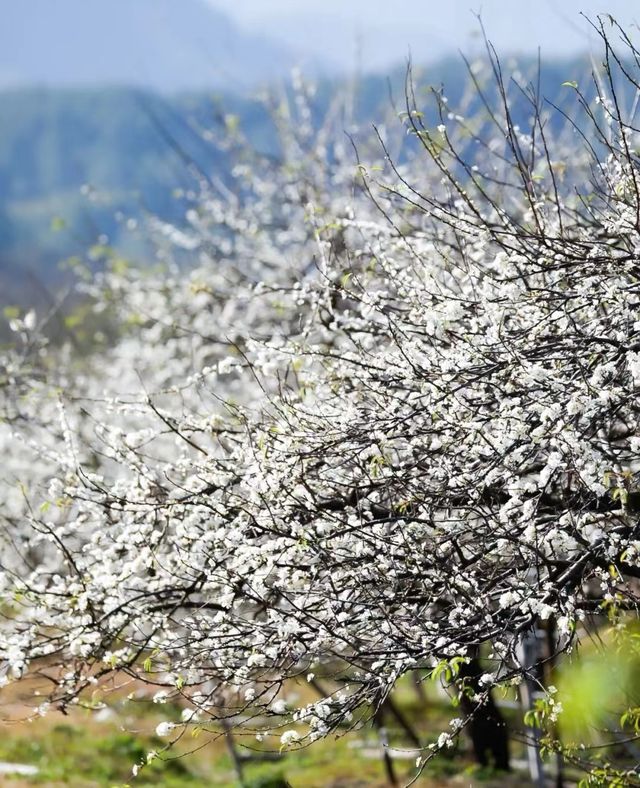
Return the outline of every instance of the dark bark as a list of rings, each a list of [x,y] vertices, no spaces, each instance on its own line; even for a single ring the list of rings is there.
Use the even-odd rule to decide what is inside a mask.
[[[462,665],[458,675],[462,691],[461,706],[463,713],[471,719],[467,728],[472,742],[475,758],[481,766],[492,766],[498,770],[510,771],[509,752],[509,745],[506,722],[490,694],[484,703],[475,702],[470,696],[484,693],[479,681],[483,671],[478,659],[474,657],[467,663]]]
[[[422,746],[419,738],[415,731],[399,708],[396,705],[389,695],[384,703],[384,707],[394,718],[404,732],[411,743],[418,749]]]
[[[398,781],[395,772],[393,762],[388,750],[388,741],[387,734],[384,722],[382,709],[378,709],[373,718],[374,727],[376,728],[382,752],[383,762],[388,782],[390,786],[398,786]]]

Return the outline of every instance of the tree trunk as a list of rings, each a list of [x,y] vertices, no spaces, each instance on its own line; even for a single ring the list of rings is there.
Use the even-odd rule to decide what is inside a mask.
[[[483,766],[492,766],[497,769],[510,771],[509,754],[509,744],[506,723],[491,694],[483,704],[478,703],[470,698],[469,694],[479,694],[483,691],[479,681],[483,671],[477,657],[473,657],[468,663],[462,665],[458,675],[462,690],[461,707],[466,716],[472,716],[467,729],[470,735],[476,760]]]

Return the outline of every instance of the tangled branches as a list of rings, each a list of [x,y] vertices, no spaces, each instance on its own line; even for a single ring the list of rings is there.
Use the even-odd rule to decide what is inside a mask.
[[[575,647],[581,628],[607,605],[636,616],[640,570],[638,455],[640,444],[640,200],[636,126],[622,105],[629,86],[638,90],[638,53],[623,32],[624,59],[600,22],[606,65],[591,94],[573,86],[583,115],[566,139],[549,131],[550,109],[533,88],[505,82],[496,54],[487,50],[494,90],[490,96],[473,68],[478,108],[470,119],[450,113],[443,92],[435,90],[436,122],[430,127],[408,87],[405,125],[415,149],[398,163],[385,156],[380,174],[360,163],[356,175],[339,156],[327,171],[281,167],[258,182],[249,215],[207,196],[192,222],[191,249],[201,249],[201,267],[187,280],[112,272],[94,293],[98,300],[109,293],[123,316],[137,315],[110,356],[116,385],[88,375],[83,389],[62,393],[59,467],[50,473],[48,505],[25,516],[33,533],[5,568],[2,654],[10,677],[38,668],[53,681],[52,701],[73,704],[103,675],[117,669],[187,703],[184,723],[165,725],[163,733],[238,723],[259,736],[281,730],[284,746],[313,740],[341,726],[362,724],[408,671],[452,672],[482,648],[487,668],[476,686],[471,718],[494,687],[520,683],[528,670],[517,655],[521,639],[541,621],[553,621],[558,653]],[[331,677],[334,688],[319,702],[294,710],[281,697],[287,679]],[[206,219],[231,221],[236,246],[214,245]],[[514,120],[515,106],[527,107],[527,131]],[[293,247],[297,265],[277,266]]]

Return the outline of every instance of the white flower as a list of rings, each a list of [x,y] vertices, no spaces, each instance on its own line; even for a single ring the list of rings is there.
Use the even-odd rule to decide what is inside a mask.
[[[286,713],[287,705],[286,701],[280,699],[271,704],[271,711],[276,714],[282,714]]]
[[[237,360],[231,357],[227,357],[218,361],[218,374],[228,374],[234,367],[237,363]]]
[[[155,731],[157,736],[162,738],[168,736],[176,726],[174,722],[164,721],[159,723]]]
[[[444,732],[440,734],[437,743],[437,748],[448,747],[452,747],[454,743],[454,738],[448,733]]]
[[[25,328],[28,330],[33,330],[36,325],[36,314],[33,309],[28,311],[25,315],[23,320]]]
[[[301,737],[297,731],[293,730],[287,730],[281,735],[280,740],[283,747],[290,746],[300,741]]]
[[[500,595],[499,601],[499,605],[501,609],[506,608],[515,603],[519,602],[519,596],[515,592],[511,591],[507,591]]]

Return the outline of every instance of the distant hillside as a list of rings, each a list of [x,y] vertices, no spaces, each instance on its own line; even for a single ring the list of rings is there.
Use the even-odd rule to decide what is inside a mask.
[[[0,31],[0,87],[33,86],[139,85],[162,91],[214,87],[237,90],[287,75],[297,59],[281,45],[261,37],[243,33],[223,14],[202,0],[2,0]]]
[[[217,101],[211,94],[184,94],[167,100],[151,92],[132,89],[87,90],[38,90],[0,92],[0,253],[0,288],[6,303],[8,291],[21,298],[26,278],[48,283],[59,278],[57,262],[71,255],[82,254],[104,232],[116,243],[121,229],[114,217],[118,210],[133,218],[146,211],[171,219],[178,219],[184,210],[173,195],[175,188],[192,188],[195,182],[187,162],[191,161],[207,174],[224,178],[228,167],[227,154],[203,138],[202,130],[224,125],[224,113],[239,115],[257,142],[268,148],[274,144],[274,131],[265,109],[257,102],[233,95]],[[88,187],[96,194],[93,200],[82,187]]]
[[[3,303],[32,297],[35,280],[51,284],[58,276],[57,262],[71,255],[83,253],[102,232],[118,243],[121,226],[113,219],[117,210],[134,217],[146,211],[179,221],[185,208],[173,195],[175,188],[193,186],[187,162],[192,159],[207,173],[225,179],[229,166],[228,154],[205,137],[204,130],[223,127],[225,115],[236,116],[251,145],[267,153],[277,153],[277,138],[268,113],[260,102],[238,92],[194,92],[165,97],[143,89],[73,90],[26,89],[0,92],[0,294]],[[404,107],[404,72],[401,68],[388,79],[384,76],[366,76],[353,88],[351,117],[339,116],[335,121],[338,134],[358,121],[363,135],[371,134],[370,124],[390,115],[392,95],[400,112]],[[453,108],[460,97],[467,76],[463,62],[452,57],[415,72],[419,84],[444,84]],[[572,92],[561,83],[585,73],[585,60],[547,61],[542,76],[541,93],[554,101],[571,98]],[[346,91],[345,82],[320,80],[314,100],[315,123],[319,123],[338,93]],[[520,102],[514,105],[518,120],[525,124],[530,109],[520,94]],[[101,196],[93,203],[79,190],[87,183]],[[418,90],[418,101],[422,101],[426,92]],[[532,63],[521,64],[525,71]]]

